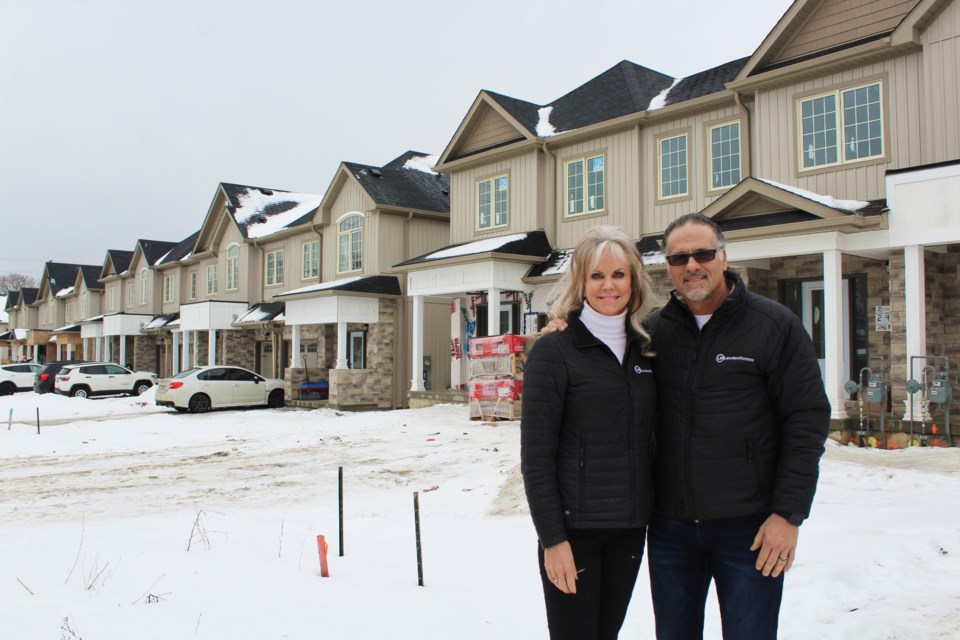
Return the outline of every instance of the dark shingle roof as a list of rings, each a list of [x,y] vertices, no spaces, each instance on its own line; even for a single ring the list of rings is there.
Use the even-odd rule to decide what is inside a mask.
[[[163,258],[159,264],[168,264],[178,261],[192,253],[199,231],[199,229],[186,238],[175,245]]]
[[[450,209],[449,186],[449,177],[443,174],[432,173],[404,166],[412,159],[429,155],[414,151],[408,151],[382,167],[350,162],[343,163],[377,205],[415,209],[448,214]]]
[[[20,291],[22,297],[25,305],[33,304],[36,301],[39,290],[38,288],[34,288],[24,287]]]
[[[497,237],[456,244],[444,247],[402,262],[393,266],[404,266],[430,262],[447,258],[490,253],[507,254],[529,257],[539,257],[545,259],[551,254],[552,249],[545,233],[540,230],[502,236],[502,244],[496,244]]]
[[[228,199],[227,210],[236,222],[244,238],[250,238],[249,231],[251,226],[267,222],[270,218],[296,209],[303,210],[301,214],[280,227],[286,229],[300,225],[311,219],[319,207],[322,196],[311,194],[305,194],[276,189],[226,183],[220,183]],[[246,198],[253,198],[255,205],[245,202]]]
[[[726,83],[732,81],[750,58],[744,57],[718,66],[684,78],[671,89],[667,97],[666,106],[675,104],[719,92],[724,90]]]
[[[76,264],[60,263],[48,261],[45,266],[45,273],[48,283],[51,292],[55,295],[61,290],[75,285],[77,272],[80,266]]]
[[[128,270],[133,256],[134,251],[128,251],[111,249],[107,251],[116,273],[120,274]]]
[[[98,281],[102,269],[100,267],[92,265],[81,265],[80,267],[85,287],[89,290],[100,290],[104,289],[104,285]]]
[[[334,291],[368,293],[382,295],[401,295],[401,289],[397,276],[389,275],[378,275],[374,276],[365,276],[354,278],[346,278],[342,280],[311,285],[279,294],[277,297],[317,294]]]
[[[531,132],[535,132],[539,119],[539,112],[540,106],[532,103],[508,96],[491,91],[485,89],[485,92],[492,98],[523,126]]]
[[[178,243],[174,242],[139,239],[138,243],[143,253],[147,263],[152,266],[161,258],[165,256]]]

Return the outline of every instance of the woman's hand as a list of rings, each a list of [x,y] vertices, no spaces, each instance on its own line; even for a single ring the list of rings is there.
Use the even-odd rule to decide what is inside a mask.
[[[541,334],[544,335],[551,333],[555,331],[563,331],[567,329],[568,323],[564,320],[555,318],[551,320],[548,324],[541,329]]]
[[[565,594],[575,594],[578,573],[575,564],[571,546],[568,541],[563,542],[544,549],[544,566],[548,580]]]

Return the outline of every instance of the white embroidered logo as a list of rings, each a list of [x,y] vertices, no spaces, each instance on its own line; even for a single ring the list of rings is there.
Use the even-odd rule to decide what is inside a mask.
[[[649,373],[653,373],[651,369],[644,369],[639,365],[635,365],[634,369],[635,373],[640,374]]]
[[[722,363],[728,360],[737,361],[742,361],[752,363],[756,361],[752,358],[744,356],[727,356],[723,354],[717,354],[715,359],[717,363]]]

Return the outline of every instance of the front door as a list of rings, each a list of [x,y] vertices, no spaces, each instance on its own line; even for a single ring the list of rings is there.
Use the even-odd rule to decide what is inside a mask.
[[[348,340],[349,362],[349,368],[354,369],[365,369],[365,332],[361,331],[350,331]]]
[[[825,361],[825,324],[827,320],[824,311],[824,289],[822,281],[801,282],[802,306],[802,312],[801,316],[804,327],[812,338],[820,367],[821,378],[824,379]],[[842,285],[842,307],[841,312],[842,320],[841,333],[843,337],[843,347],[841,351],[843,360],[843,369],[844,375],[850,375],[850,338],[849,285],[848,279],[844,278]]]

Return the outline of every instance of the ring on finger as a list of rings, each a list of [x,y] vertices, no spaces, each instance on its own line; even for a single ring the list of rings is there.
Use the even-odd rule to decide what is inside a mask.
[[[782,555],[778,557],[778,561],[783,562],[787,562],[788,560],[788,558]]]

